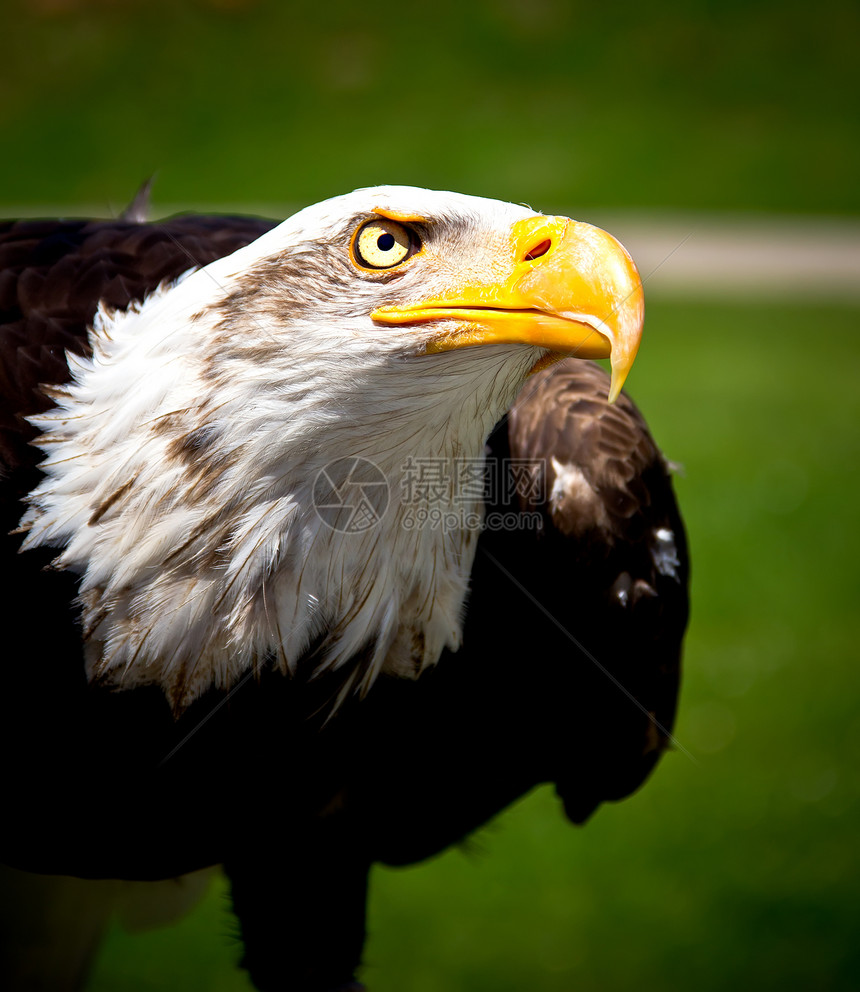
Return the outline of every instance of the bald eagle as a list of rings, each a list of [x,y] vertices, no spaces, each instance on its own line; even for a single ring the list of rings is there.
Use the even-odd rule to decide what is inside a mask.
[[[164,221],[27,221],[0,225],[0,446],[5,570],[2,722],[8,808],[0,829],[3,859],[22,869],[99,878],[163,879],[224,862],[242,929],[246,968],[259,989],[327,990],[353,987],[362,949],[367,875],[371,863],[408,864],[446,848],[540,782],[554,782],[569,818],[582,823],[602,801],[625,797],[644,780],[670,739],[687,611],[688,551],[666,464],[622,386],[637,351],[643,320],[642,287],[633,262],[617,241],[596,227],[494,200],[406,187],[377,187],[326,200],[278,224],[251,218],[184,216]],[[612,376],[589,360],[608,357]]]

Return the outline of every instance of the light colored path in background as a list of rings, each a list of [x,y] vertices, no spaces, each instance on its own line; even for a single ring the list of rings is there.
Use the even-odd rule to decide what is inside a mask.
[[[634,215],[605,213],[593,220],[613,233],[631,252],[643,278],[647,293],[714,297],[724,294],[781,299],[860,300],[860,221],[806,218],[696,215]]]
[[[648,293],[663,296],[683,296],[717,298],[726,296],[783,300],[860,301],[860,219],[824,218],[739,214],[634,213],[601,211],[572,211],[571,215],[609,230],[624,243],[637,263]],[[54,208],[0,208],[0,217],[32,216],[110,216],[118,212],[102,207]],[[287,205],[241,205],[198,208],[205,212],[250,214],[283,218],[298,208]],[[190,209],[156,204],[151,214],[162,217]]]

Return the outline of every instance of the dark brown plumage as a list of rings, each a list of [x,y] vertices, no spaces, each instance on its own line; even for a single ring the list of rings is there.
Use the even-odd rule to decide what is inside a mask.
[[[555,782],[571,820],[582,823],[602,801],[623,798],[643,781],[664,748],[674,715],[687,606],[688,565],[684,534],[664,461],[630,399],[607,405],[608,377],[595,365],[566,361],[533,377],[490,440],[491,460],[501,473],[520,460],[546,465],[546,476],[512,506],[502,499],[488,511],[540,514],[541,530],[486,530],[480,541],[462,649],[415,682],[381,679],[364,701],[350,700],[329,723],[323,719],[334,685],[266,674],[225,697],[212,691],[175,721],[159,689],[115,693],[86,684],[74,608],[75,582],[71,575],[44,569],[52,554],[39,550],[17,555],[20,501],[38,479],[32,429],[22,418],[50,404],[38,386],[68,379],[64,350],[84,352],[86,327],[100,301],[123,308],[186,270],[231,252],[273,226],[267,220],[182,217],[155,224],[71,221],[7,224],[0,227],[0,436],[3,562],[11,582],[1,602],[3,631],[26,632],[3,652],[0,730],[6,762],[6,812],[0,825],[0,856],[25,870],[97,877],[164,878],[221,861],[227,865],[245,943],[245,964],[259,989],[327,990],[349,986],[362,951],[367,870],[373,862],[409,864],[455,843],[539,782]]]

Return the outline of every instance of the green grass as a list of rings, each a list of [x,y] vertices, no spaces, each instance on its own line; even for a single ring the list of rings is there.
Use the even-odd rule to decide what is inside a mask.
[[[279,3],[274,0],[193,0],[85,4],[75,0],[7,0],[3,21],[11,39],[0,62],[0,201],[6,205],[91,204],[119,210],[144,178],[157,171],[156,199],[164,204],[307,203],[366,184],[401,182],[530,202],[548,212],[608,206],[839,212],[860,210],[860,144],[855,122],[858,87],[855,64],[860,8],[850,0],[821,0],[813,5],[785,0],[726,0],[722,3],[661,2],[573,3],[562,0],[407,3]]]
[[[568,827],[550,790],[540,790],[500,818],[469,846],[412,869],[375,871],[365,977],[374,992],[642,992],[646,990],[846,990],[856,988],[860,965],[856,935],[860,882],[860,729],[856,632],[860,394],[851,380],[860,359],[860,310],[845,307],[656,303],[650,305],[645,342],[629,384],[666,452],[685,467],[676,484],[690,531],[694,561],[694,609],[677,737],[696,759],[679,752],[668,755],[646,787],[629,801],[602,809],[583,831]],[[245,977],[231,969],[238,954],[221,882],[197,912],[171,931],[133,937],[113,930],[92,977],[91,992],[132,992],[165,987],[225,992],[249,989]]]

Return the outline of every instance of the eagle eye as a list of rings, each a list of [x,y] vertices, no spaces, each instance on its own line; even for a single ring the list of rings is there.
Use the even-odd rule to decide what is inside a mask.
[[[381,218],[369,221],[359,228],[353,240],[353,253],[356,263],[361,266],[374,269],[386,269],[394,267],[412,255],[417,249],[417,239],[410,229],[395,221]]]

